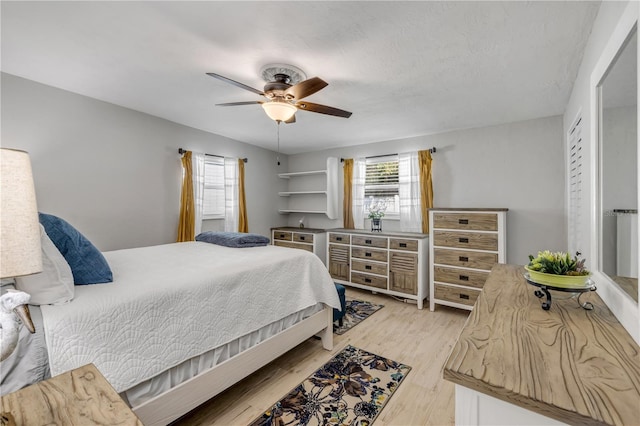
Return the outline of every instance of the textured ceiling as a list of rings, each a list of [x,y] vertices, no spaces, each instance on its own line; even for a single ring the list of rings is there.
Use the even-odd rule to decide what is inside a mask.
[[[264,64],[278,62],[298,66],[310,77],[319,76],[330,85],[305,100],[354,112],[348,119],[300,111],[295,124],[281,126],[282,152],[293,153],[401,138],[562,114],[572,89],[587,38],[600,2],[259,2],[1,2],[2,71],[270,149],[275,149],[276,126],[258,105],[218,108],[215,103],[257,100],[261,97],[205,75],[206,71],[218,73],[261,90],[264,84],[259,71]]]

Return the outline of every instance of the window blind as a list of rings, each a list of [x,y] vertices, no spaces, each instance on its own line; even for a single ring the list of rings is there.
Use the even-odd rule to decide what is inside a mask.
[[[583,199],[584,154],[582,132],[582,117],[579,115],[575,122],[571,128],[568,135],[569,145],[568,161],[569,179],[569,204],[568,209],[569,225],[569,247],[572,252],[578,251],[582,246],[583,211],[582,207]]]

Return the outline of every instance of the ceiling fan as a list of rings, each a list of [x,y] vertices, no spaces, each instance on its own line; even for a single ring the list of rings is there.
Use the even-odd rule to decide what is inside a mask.
[[[232,106],[260,104],[270,118],[278,122],[295,123],[295,113],[299,110],[308,111],[340,117],[349,118],[353,113],[332,107],[304,101],[302,99],[314,94],[329,84],[317,77],[307,79],[302,71],[290,65],[270,64],[262,68],[261,73],[266,83],[262,91],[215,73],[206,73],[210,76],[265,97],[268,101],[251,101],[216,104],[216,106]]]

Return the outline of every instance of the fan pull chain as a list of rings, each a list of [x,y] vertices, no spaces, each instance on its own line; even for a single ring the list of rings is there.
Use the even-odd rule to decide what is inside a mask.
[[[279,130],[281,122],[278,119],[277,124],[277,165],[280,166],[280,160],[279,156],[280,152],[280,137]]]

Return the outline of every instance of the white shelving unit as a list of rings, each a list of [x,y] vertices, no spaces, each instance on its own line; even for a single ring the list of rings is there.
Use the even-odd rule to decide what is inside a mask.
[[[283,173],[278,174],[278,178],[290,180],[289,187],[290,191],[284,191],[277,193],[282,197],[289,197],[288,207],[278,210],[282,214],[299,213],[304,214],[324,214],[330,219],[337,219],[339,214],[338,207],[338,159],[330,156],[327,160],[327,168],[323,170],[317,170]],[[321,181],[317,176],[325,176]]]

